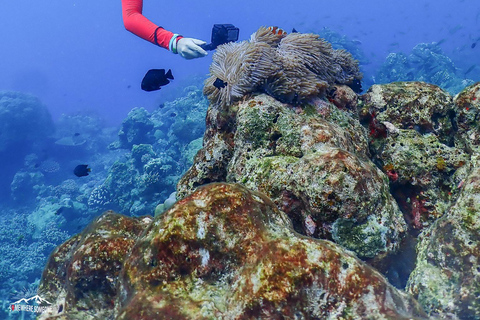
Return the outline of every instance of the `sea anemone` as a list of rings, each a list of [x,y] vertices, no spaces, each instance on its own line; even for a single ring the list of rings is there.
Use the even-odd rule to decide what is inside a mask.
[[[228,106],[247,95],[257,92],[265,92],[280,101],[288,103],[303,103],[317,96],[323,95],[328,87],[334,84],[351,84],[355,81],[359,82],[362,77],[358,67],[358,61],[354,60],[350,54],[343,50],[333,50],[331,44],[314,34],[291,33],[287,35],[282,29],[261,27],[251,36],[250,40],[237,43],[229,43],[218,47],[210,67],[210,77],[206,80],[204,92],[210,102],[224,106]],[[218,87],[214,86],[218,78],[226,85]]]
[[[211,76],[206,80],[204,92],[210,101],[219,103],[223,105],[229,105],[239,100],[247,94],[260,90],[267,78],[279,71],[279,66],[274,63],[275,57],[274,50],[267,43],[259,42],[249,42],[245,41],[238,43],[228,43],[218,47],[216,52],[213,57],[213,61],[210,67],[210,72]],[[222,88],[217,88],[213,85],[217,78],[225,82],[226,86]]]

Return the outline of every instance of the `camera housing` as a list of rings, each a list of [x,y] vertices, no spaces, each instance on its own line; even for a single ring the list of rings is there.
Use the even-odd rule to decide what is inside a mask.
[[[202,45],[200,46],[205,50],[215,50],[218,46],[229,42],[233,42],[238,40],[239,32],[239,28],[238,28],[231,24],[214,24],[212,31],[211,42],[210,44]]]

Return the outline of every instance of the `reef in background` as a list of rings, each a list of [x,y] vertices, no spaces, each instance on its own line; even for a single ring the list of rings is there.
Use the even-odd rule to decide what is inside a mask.
[[[207,101],[198,88],[191,86],[184,89],[185,96],[174,101],[165,103],[151,113],[142,108],[134,108],[123,122],[116,141],[110,145],[110,149],[124,149],[128,152],[125,160],[116,162],[110,169],[104,182],[96,186],[92,191],[88,200],[88,206],[98,211],[107,210],[115,210],[130,215],[136,215],[153,214],[157,205],[163,203],[175,190],[176,182],[192,163],[193,157],[200,147],[203,133],[205,129],[204,119],[207,106]]]
[[[167,204],[174,201],[175,186],[180,176],[191,165],[194,154],[200,147],[205,125],[204,120],[207,101],[200,90],[201,82],[183,89],[181,98],[161,105],[151,113],[139,108],[133,110],[125,120],[121,128],[106,127],[101,119],[89,112],[63,116],[52,124],[47,110],[36,98],[20,93],[5,93],[8,99],[0,99],[0,109],[6,105],[18,114],[3,113],[5,128],[12,128],[11,132],[3,131],[2,140],[13,142],[8,152],[12,157],[4,156],[4,189],[0,222],[0,252],[2,256],[0,263],[0,304],[8,306],[12,300],[12,296],[25,290],[36,289],[47,258],[56,246],[80,231],[105,210],[116,209],[130,215],[153,214],[158,204],[158,212],[164,211],[164,200]],[[87,177],[76,177],[72,170],[79,164],[88,164],[92,170]],[[33,129],[31,133],[14,137],[8,136],[17,132],[11,127],[17,123]],[[9,311],[0,309],[0,318],[8,319]],[[148,127],[148,123],[152,124],[149,131],[141,131]],[[43,112],[48,116],[40,117],[39,111]],[[37,132],[33,131],[37,125],[41,127]],[[11,107],[12,102],[20,107]],[[19,142],[23,147],[15,146]],[[28,110],[22,111],[21,106]]]
[[[468,85],[472,85],[474,81],[467,78],[467,74],[462,73],[460,69],[456,68],[452,60],[444,54],[438,43],[422,43],[415,46],[409,55],[402,53],[391,53],[387,56],[386,60],[376,73],[374,82],[379,84],[400,81],[421,81],[437,85],[448,92],[453,95],[458,93]]]

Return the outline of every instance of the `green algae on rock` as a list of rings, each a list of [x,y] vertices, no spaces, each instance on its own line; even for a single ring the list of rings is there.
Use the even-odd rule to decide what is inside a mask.
[[[473,85],[466,88],[455,97],[454,100],[456,107],[456,122],[458,127],[458,131],[456,137],[457,146],[465,148],[471,152],[479,152],[480,140],[480,124],[479,120],[480,114],[480,82],[478,82]]]
[[[399,129],[413,129],[423,134],[428,133],[435,133],[441,142],[451,146],[453,145],[453,139],[454,127],[452,121],[454,109],[452,98],[449,94],[438,87],[434,85],[422,82],[396,82],[394,83],[379,85],[373,85],[365,94],[361,96],[360,115],[363,119],[370,117],[373,112],[375,120],[380,123],[386,121],[392,124]]]
[[[373,148],[372,155],[374,162],[378,163],[389,177],[393,195],[406,215],[406,219],[412,227],[419,230],[429,225],[445,213],[451,204],[452,199],[457,196],[458,190],[457,186],[459,182],[456,174],[457,170],[468,163],[470,156],[460,148],[450,147],[440,142],[435,134],[427,134],[423,135],[414,130],[399,129],[396,133],[389,134],[382,144]]]
[[[309,319],[332,317],[346,319],[425,319],[425,314],[413,299],[393,287],[376,271],[339,246],[329,241],[306,238],[294,232],[288,218],[267,197],[237,184],[216,183],[203,186],[152,221],[148,218],[133,219],[109,213],[101,217],[81,234],[64,243],[50,257],[42,279],[41,288],[55,305],[64,304],[61,314],[42,315],[41,319],[216,319],[273,319],[279,317]],[[126,245],[117,250],[115,244],[123,238]]]
[[[457,125],[455,121],[456,108],[450,95],[436,86],[421,82],[399,82],[383,85],[374,85],[363,95],[359,106],[360,118],[370,128],[370,148],[372,160],[389,176],[392,193],[402,209],[410,226],[419,230],[430,224],[443,214],[457,195],[458,178],[454,173],[469,161],[470,155],[460,147],[456,135]],[[384,126],[385,132],[383,136],[374,135],[379,126]]]
[[[397,205],[388,190],[388,178],[369,160],[365,130],[349,112],[340,110],[324,99],[314,99],[311,104],[303,108],[294,108],[263,94],[236,105],[229,111],[234,113],[232,123],[222,131],[217,124],[222,121],[216,105],[211,105],[209,111],[215,118],[207,118],[207,131],[212,133],[205,136],[204,147],[197,156],[194,164],[179,183],[177,188],[180,197],[193,191],[196,186],[213,181],[239,182],[253,190],[263,192],[275,202],[278,208],[288,214],[297,232],[319,238],[333,239],[365,258],[372,258],[396,251],[406,230],[405,221]],[[358,236],[352,238],[349,229],[341,227],[343,223],[353,224],[358,230]]]
[[[438,315],[443,319],[447,318],[456,319],[476,319],[480,318],[480,226],[480,161],[477,154],[474,160],[474,168],[462,186],[462,190],[456,203],[444,216],[440,218],[429,228],[424,230],[417,248],[418,253],[416,269],[411,274],[407,288],[419,301],[429,314]]]

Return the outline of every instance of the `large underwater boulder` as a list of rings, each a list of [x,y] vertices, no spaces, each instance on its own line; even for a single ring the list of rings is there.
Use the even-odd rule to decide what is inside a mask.
[[[132,246],[143,231],[152,221],[150,217],[131,218],[110,212],[106,212],[89,225],[83,232],[74,236],[55,249],[48,261],[42,276],[42,281],[38,289],[46,295],[48,301],[54,301],[54,308],[52,312],[69,318],[84,319],[106,319],[112,314],[113,300],[117,295],[118,276],[123,267],[123,263]],[[49,318],[52,314],[43,313],[39,319]]]
[[[211,103],[207,114],[203,148],[197,154],[194,164],[178,183],[177,190],[180,198],[193,191],[197,186],[214,181],[239,182],[250,188],[267,194],[291,219],[296,231],[309,236],[334,240],[365,258],[378,258],[397,250],[406,230],[406,223],[389,190],[388,178],[368,159],[368,145],[364,129],[356,117],[357,96],[352,89],[361,78],[357,61],[343,50],[334,50],[329,43],[313,34],[277,33],[275,29],[261,28],[248,41],[223,46],[215,53],[204,91]],[[219,79],[226,84],[222,87],[213,85]]]
[[[425,262],[416,260],[415,247],[419,233],[428,240],[439,218],[453,209],[468,175],[475,165],[471,160],[478,147],[478,84],[468,87],[453,99],[451,95],[437,86],[421,82],[403,82],[374,86],[358,99],[347,86],[331,85],[325,91],[319,90],[315,98],[308,94],[293,100],[282,98],[261,86],[239,98],[235,95],[247,86],[241,81],[242,87],[218,88],[219,93],[210,87],[215,76],[221,79],[221,74],[213,72],[211,80],[206,82],[205,91],[211,103],[207,115],[203,147],[196,156],[194,164],[176,186],[179,198],[189,194],[202,185],[216,181],[235,182],[264,193],[273,200],[277,207],[288,215],[296,231],[308,236],[333,240],[384,272],[397,287],[404,287],[412,270],[417,266],[424,266]],[[459,280],[448,287],[437,290],[428,283],[422,283],[431,268],[417,268],[409,286],[431,314],[471,315],[466,311],[467,305],[477,306],[476,285],[466,286],[476,267],[470,262],[457,272]],[[430,248],[423,239],[418,246],[420,260],[431,256],[435,245],[432,240]],[[455,302],[436,302],[440,292],[448,292]],[[440,276],[430,281],[438,281],[451,272],[445,264],[438,267]],[[450,237],[438,233],[436,244],[443,243],[448,247]],[[451,250],[452,259],[460,260],[466,250]],[[477,225],[476,208],[469,206],[473,212],[472,225]],[[230,56],[224,52],[213,59],[226,59]],[[464,296],[452,293],[460,288],[466,292]],[[283,85],[276,92],[290,92]]]
[[[396,251],[406,229],[406,223],[388,188],[388,178],[367,157],[368,150],[363,127],[352,116],[325,100],[320,99],[305,109],[295,109],[266,95],[259,95],[235,106],[235,122],[224,131],[221,124],[224,119],[213,105],[206,116],[208,126],[203,148],[197,155],[195,163],[178,184],[179,198],[191,192],[196,186],[213,181],[237,182],[268,195],[282,211],[286,212],[292,221],[296,231],[309,236],[334,240],[365,258],[372,258],[381,253]],[[230,113],[225,113],[225,117],[230,117]]]
[[[456,137],[457,139],[457,145],[464,148],[472,153],[476,153],[480,152],[480,120],[479,122],[480,114],[480,82],[463,89],[459,94],[455,96],[454,100],[456,108],[456,122],[458,129]]]
[[[56,249],[50,258],[42,278],[40,289],[45,293],[41,296],[54,304],[53,312],[42,314],[39,319],[256,319],[296,318],[303,319],[325,318],[333,315],[347,319],[405,319],[414,318],[421,319],[426,316],[416,302],[390,285],[382,275],[359,260],[354,255],[331,242],[304,237],[293,231],[289,219],[267,197],[237,184],[216,183],[202,187],[153,220],[147,217],[130,218],[109,212],[100,217],[85,230]]]
[[[422,82],[397,82],[383,85],[373,85],[360,99],[359,109],[360,119],[369,129],[369,142],[372,160],[389,176],[392,193],[402,209],[410,225],[418,230],[430,224],[445,213],[456,194],[457,185],[466,173],[459,173],[464,165],[468,163],[470,155],[464,148],[458,147],[456,113],[456,107],[451,96],[436,86]]]
[[[424,231],[417,246],[418,254],[416,267],[410,277],[407,290],[414,295],[430,314],[437,314],[443,319],[480,319],[480,213],[480,161],[477,154],[473,163],[473,170],[462,184],[460,196],[457,201],[444,216],[440,218],[429,228]]]

